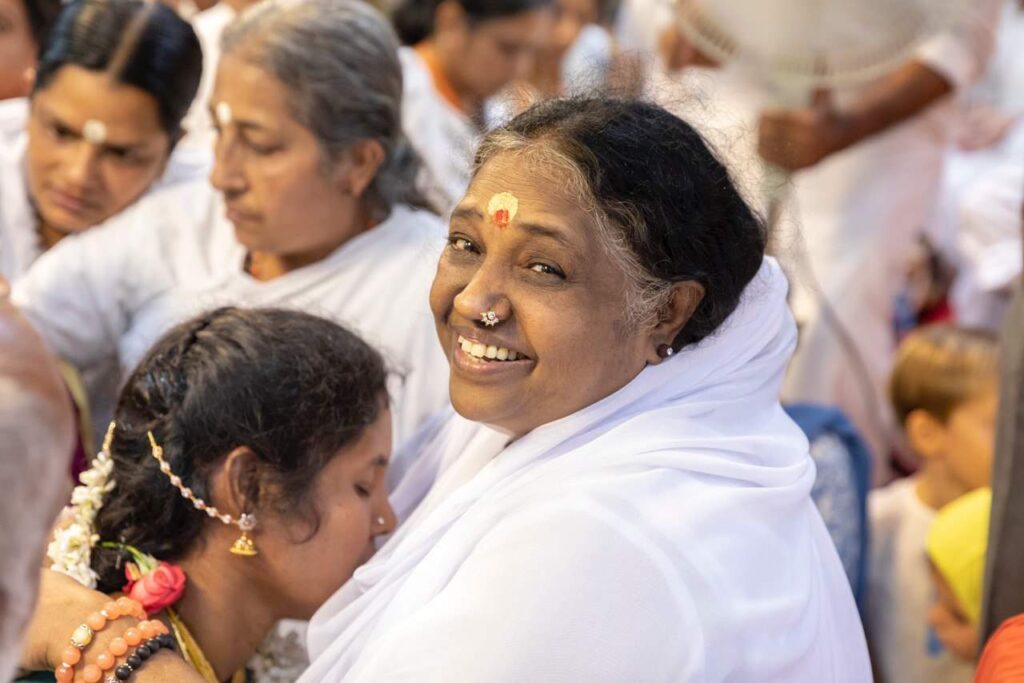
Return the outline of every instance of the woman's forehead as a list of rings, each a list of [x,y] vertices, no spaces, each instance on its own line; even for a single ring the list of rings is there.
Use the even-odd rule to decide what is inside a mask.
[[[68,65],[61,68],[50,83],[35,95],[33,105],[46,116],[57,120],[60,124],[79,130],[90,120],[100,121],[109,132],[109,139],[122,144],[133,144],[144,142],[155,133],[162,132],[157,102],[153,96],[139,88],[111,80],[105,73],[86,69],[75,65]]]
[[[223,56],[218,69],[210,104],[215,107],[220,103],[225,103],[230,107],[233,118],[257,124],[268,125],[286,120],[293,120],[289,103],[291,94],[286,85],[270,73],[251,61],[239,55],[231,54]]]
[[[460,206],[474,209],[485,216],[489,216],[496,198],[508,198],[515,201],[517,218],[524,220],[533,217],[546,216],[561,223],[576,224],[588,218],[581,199],[570,190],[576,184],[568,172],[554,164],[543,162],[531,156],[514,153],[502,153],[488,160],[475,175],[465,198]]]

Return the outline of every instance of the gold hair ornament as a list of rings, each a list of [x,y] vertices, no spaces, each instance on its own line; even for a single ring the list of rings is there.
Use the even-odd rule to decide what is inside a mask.
[[[236,525],[241,531],[241,535],[234,543],[230,549],[231,553],[242,556],[249,557],[256,556],[258,552],[253,541],[247,534],[255,528],[256,522],[255,515],[246,512],[236,519],[212,506],[196,496],[192,490],[184,485],[180,477],[173,473],[169,465],[163,456],[163,449],[157,442],[152,432],[148,430],[147,434],[151,445],[152,455],[158,462],[161,471],[169,478],[170,482],[178,491],[182,497],[191,503],[196,510],[206,513],[210,518],[217,519],[226,525]]]

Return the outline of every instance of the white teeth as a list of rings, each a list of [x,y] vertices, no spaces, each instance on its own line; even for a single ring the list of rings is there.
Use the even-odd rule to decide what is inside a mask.
[[[501,361],[513,361],[525,356],[516,352],[503,347],[498,347],[494,345],[486,345],[466,339],[460,335],[458,338],[458,343],[463,353],[473,356],[477,358]]]

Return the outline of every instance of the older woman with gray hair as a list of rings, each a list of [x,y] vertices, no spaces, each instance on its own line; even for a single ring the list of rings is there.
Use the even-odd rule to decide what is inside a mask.
[[[222,56],[210,105],[219,132],[210,182],[197,181],[152,194],[123,214],[87,234],[68,239],[38,262],[16,287],[13,295],[53,350],[81,370],[94,374],[114,357],[123,378],[164,330],[195,313],[222,305],[283,306],[307,310],[347,323],[383,353],[389,365],[396,443],[408,436],[424,419],[447,404],[447,365],[433,341],[433,322],[424,304],[443,239],[443,225],[424,205],[413,184],[419,165],[400,128],[402,81],[395,37],[385,19],[372,7],[356,0],[269,0],[247,9],[223,34]],[[90,398],[101,414],[112,398],[94,388]]]

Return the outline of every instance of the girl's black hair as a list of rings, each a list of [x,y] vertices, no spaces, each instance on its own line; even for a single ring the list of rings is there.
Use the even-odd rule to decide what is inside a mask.
[[[204,524],[215,523],[179,495],[153,456],[147,434],[151,430],[173,472],[200,498],[210,503],[209,477],[224,457],[238,447],[248,447],[256,457],[258,473],[247,493],[251,504],[307,519],[314,534],[320,519],[310,496],[320,471],[344,448],[356,441],[386,408],[386,372],[381,356],[353,333],[323,318],[290,310],[219,308],[176,327],[159,340],[129,378],[118,400],[112,446],[114,489],[106,495],[96,520],[96,532],[103,541],[127,544],[165,561],[178,560],[197,544]],[[92,555],[92,566],[99,576],[98,589],[110,593],[125,584],[122,551],[96,546]]]
[[[96,71],[114,69],[112,76],[119,82],[139,88],[152,95],[157,100],[162,127],[174,138],[179,134],[181,122],[197,93],[202,71],[202,51],[197,37],[190,24],[160,2],[147,3],[142,0],[75,0],[65,6],[41,50],[34,91],[45,89],[62,66],[73,65]]]

